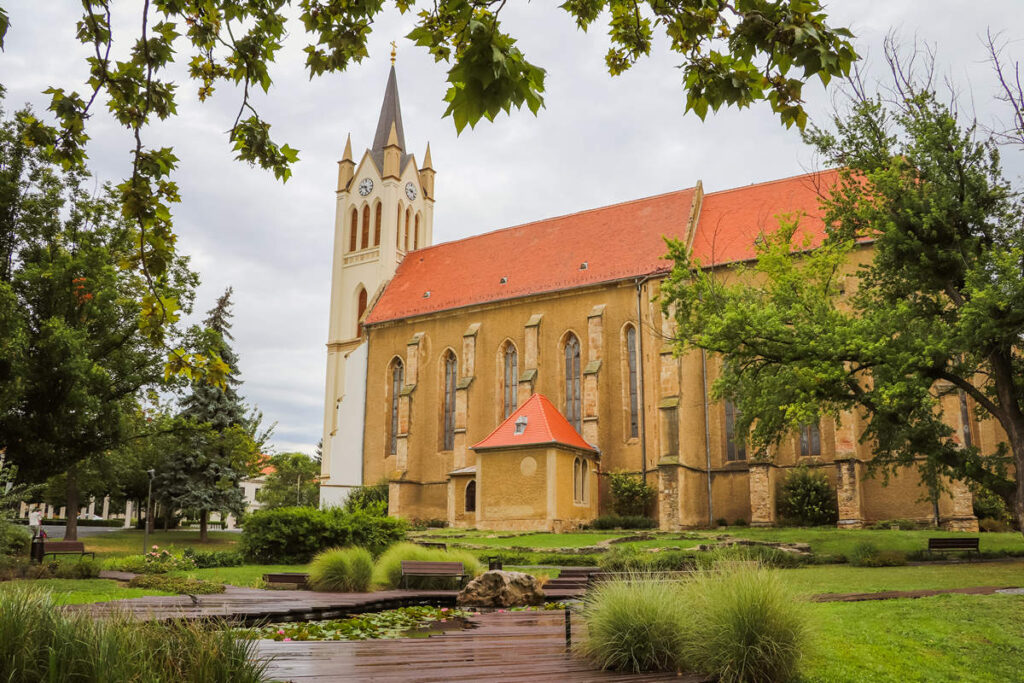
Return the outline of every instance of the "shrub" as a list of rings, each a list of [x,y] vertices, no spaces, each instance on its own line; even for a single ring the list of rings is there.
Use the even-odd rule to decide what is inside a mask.
[[[77,561],[64,562],[56,563],[56,567],[52,570],[55,577],[63,579],[83,579],[98,578],[101,568],[100,563],[90,558],[83,557]]]
[[[804,463],[792,469],[780,487],[778,495],[778,510],[780,517],[790,523],[808,526],[814,526],[834,524],[838,519],[838,506],[837,495],[824,472],[809,467]]]
[[[31,535],[27,529],[0,518],[0,555],[17,556],[23,556],[28,555],[31,542]]]
[[[751,568],[730,568],[696,573],[685,585],[686,633],[680,658],[691,669],[717,676],[720,682],[769,682],[790,680],[796,674],[807,636],[806,616],[799,603],[785,588],[777,573],[761,566]]]
[[[655,489],[647,485],[637,476],[624,472],[614,472],[609,474],[610,488],[613,500],[612,507],[614,512],[618,515],[626,517],[633,517],[644,516],[655,495]]]
[[[0,679],[10,683],[34,683],[38,681],[156,681],[176,680],[182,683],[255,683],[265,680],[266,661],[259,661],[254,640],[219,623],[159,622],[141,622],[122,614],[95,620],[85,611],[65,611],[55,604],[50,592],[21,589],[0,593]]]
[[[377,516],[362,510],[350,513],[338,508],[323,510],[305,507],[291,507],[256,511],[248,517],[241,543],[242,552],[247,560],[262,563],[298,564],[309,562],[314,554],[325,548],[350,545],[365,547],[375,554],[404,537],[406,526],[404,522],[394,518]]]
[[[223,593],[225,589],[224,584],[187,577],[174,577],[159,575],[142,575],[132,578],[128,585],[132,587],[144,588],[165,591],[184,595],[189,594],[195,595]]]
[[[448,528],[448,521],[445,519],[434,518],[424,519],[419,519],[415,518],[409,521],[412,529],[419,530],[424,530],[432,528]]]
[[[1012,525],[1008,521],[992,518],[981,518],[979,521],[979,530],[986,532],[1008,532],[1013,531]]]
[[[894,526],[899,530],[913,530],[921,528],[928,525],[915,520],[905,519],[894,519],[890,520],[884,520],[872,523],[866,527],[869,529],[876,530],[891,530]]]
[[[241,553],[230,551],[205,551],[199,550],[189,547],[184,550],[183,557],[189,560],[194,564],[195,568],[206,568],[229,567],[240,566],[244,564],[244,559]]]
[[[973,497],[973,511],[975,516],[979,519],[990,519],[1005,522],[1008,524],[1012,521],[1012,515],[1010,510],[1005,501],[999,496],[988,489],[978,486],[972,487]]]
[[[880,551],[877,547],[868,542],[862,542],[855,545],[848,558],[849,563],[854,566],[863,567],[903,566],[907,563],[907,557],[904,552],[893,550]]]
[[[601,668],[634,672],[677,670],[681,667],[680,655],[683,649],[690,609],[683,597],[679,583],[633,577],[629,579],[604,581],[589,591],[585,599],[582,613],[589,636],[579,648],[582,653],[596,662]]]
[[[733,522],[733,526],[744,527],[748,526],[748,522],[743,518],[738,518]]]
[[[657,523],[654,519],[644,516],[633,516],[603,515],[593,520],[589,525],[589,528],[597,530],[620,529],[649,529],[657,527]]]
[[[379,516],[384,516],[388,515],[389,493],[389,482],[382,481],[374,485],[357,487],[350,492],[344,504],[344,509],[348,512],[354,512],[360,510],[366,511]]]
[[[608,572],[640,574],[650,572],[687,571],[694,568],[696,562],[694,553],[686,551],[675,551],[647,552],[630,545],[616,545],[600,557],[598,563],[602,570]]]
[[[401,561],[437,561],[462,562],[467,576],[475,576],[483,572],[484,568],[478,558],[468,551],[446,551],[405,542],[393,545],[378,558],[374,573],[374,583],[389,588],[399,588],[402,584]],[[442,578],[412,577],[408,585],[422,588],[447,587],[451,585],[451,578]]]
[[[770,568],[795,568],[811,563],[810,557],[763,545],[733,545],[695,553],[694,558],[697,566],[703,569],[710,569],[724,564],[753,563]]]
[[[723,518],[718,518],[715,523],[717,527],[723,527],[728,526],[728,522],[727,519]]]
[[[309,568],[309,583],[312,589],[318,591],[345,592],[365,592],[369,590],[373,579],[374,568],[372,555],[364,548],[353,547],[351,548],[337,548],[323,551],[314,557]]]
[[[184,553],[175,554],[165,549],[161,550],[155,544],[150,551],[144,555],[132,555],[110,559],[104,564],[105,568],[120,571],[142,574],[159,574],[171,571],[185,571],[197,568],[195,562]]]

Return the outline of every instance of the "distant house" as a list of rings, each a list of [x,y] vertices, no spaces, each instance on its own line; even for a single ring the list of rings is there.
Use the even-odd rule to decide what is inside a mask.
[[[262,508],[262,503],[257,500],[257,494],[265,485],[267,476],[276,471],[273,465],[268,464],[263,466],[258,475],[243,480],[239,483],[243,490],[246,507],[246,512],[252,512]]]

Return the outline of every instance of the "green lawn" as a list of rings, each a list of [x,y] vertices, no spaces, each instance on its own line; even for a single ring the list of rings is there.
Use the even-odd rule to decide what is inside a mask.
[[[234,550],[241,538],[241,534],[237,532],[210,531],[208,543],[199,543],[199,531],[181,530],[164,531],[158,530],[149,534],[149,546],[156,545],[174,551],[181,551],[188,547],[206,550]],[[130,529],[81,537],[86,550],[97,554],[97,558],[138,554],[142,554],[145,533],[141,530]]]
[[[781,571],[783,579],[802,593],[811,594],[836,593],[864,593],[897,590],[925,590],[984,586],[1015,587],[1024,587],[1024,560],[1009,561],[907,566],[902,567],[864,568],[841,565],[814,566]]]
[[[262,576],[266,573],[293,572],[304,572],[308,570],[308,565],[245,565],[238,567],[228,567],[201,569],[173,572],[169,575],[180,576],[187,576],[199,579],[224,583],[241,587],[255,587],[262,581]]]
[[[155,595],[173,595],[164,591],[139,588],[127,588],[115,581],[104,579],[42,579],[40,580],[17,580],[0,582],[0,592],[27,587],[50,590],[58,604],[82,604]]]
[[[803,681],[809,683],[875,681],[1021,681],[1024,670],[1024,596],[999,595],[987,596],[944,595],[922,599],[850,603],[811,604],[809,608],[813,632],[811,653],[805,664]]]
[[[981,551],[993,551],[1012,550],[1024,552],[1024,535],[1018,532],[988,533],[983,534],[950,532],[926,529],[909,531],[877,530],[843,530],[825,527],[811,528],[730,528],[719,533],[747,539],[777,542],[796,542],[809,543],[816,554],[837,554],[848,555],[859,542],[870,542],[882,550],[918,551],[927,549],[927,539],[933,537],[979,537]]]

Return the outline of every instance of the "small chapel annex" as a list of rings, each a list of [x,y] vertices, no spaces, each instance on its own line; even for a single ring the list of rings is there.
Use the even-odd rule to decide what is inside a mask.
[[[676,191],[494,231],[438,245],[432,244],[435,175],[428,146],[421,163],[407,150],[393,65],[373,145],[356,164],[348,141],[338,174],[323,442],[322,505],[339,505],[353,486],[389,481],[391,514],[413,519],[442,519],[454,526],[502,529],[569,530],[611,510],[606,473],[625,470],[643,478],[658,491],[654,513],[662,530],[706,526],[722,519],[767,526],[776,522],[775,490],[790,468],[802,463],[825,471],[839,492],[839,525],[850,528],[885,519],[935,519],[948,528],[977,530],[970,490],[954,481],[936,503],[925,500],[915,469],[884,482],[865,475],[872,445],[858,442],[864,424],[856,413],[807,425],[779,447],[770,462],[752,460],[735,428],[736,410],[729,402],[711,402],[708,391],[720,368],[720,359],[694,352],[677,357],[671,344],[673,320],[663,315],[656,297],[673,264],[664,258],[666,237],[684,241],[703,265],[730,277],[732,267],[755,257],[755,239],[777,228],[778,214],[800,215],[798,238],[821,242],[825,231],[818,200],[835,183],[836,173],[826,171],[707,193],[700,182]],[[993,423],[975,421],[972,399],[954,394],[945,399],[944,412],[959,439],[988,449],[1002,438]],[[871,244],[864,244],[856,258],[871,259]]]

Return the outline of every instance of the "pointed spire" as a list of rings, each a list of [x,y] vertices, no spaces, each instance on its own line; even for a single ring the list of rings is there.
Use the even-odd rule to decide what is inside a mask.
[[[425,169],[432,169],[432,163],[430,149],[430,144],[428,141],[427,145],[422,168]]]
[[[347,137],[346,143],[343,156],[343,161],[353,161],[352,149],[351,144],[351,133]]]
[[[404,165],[406,158],[405,150],[406,146],[402,121],[395,67],[392,64],[389,74],[371,153],[379,168],[383,168],[384,158],[384,149],[390,142],[390,134],[393,127],[397,137],[397,145],[402,151],[400,165]]]

